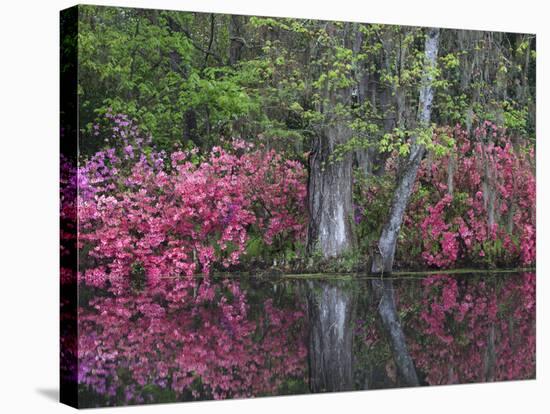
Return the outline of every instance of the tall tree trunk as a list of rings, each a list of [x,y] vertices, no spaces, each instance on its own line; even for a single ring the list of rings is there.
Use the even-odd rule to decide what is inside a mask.
[[[397,240],[403,218],[416,178],[420,163],[425,153],[425,146],[413,139],[408,158],[401,172],[393,198],[389,217],[383,229],[378,244],[378,250],[375,255],[371,269],[373,273],[383,273],[392,271]],[[433,84],[439,41],[439,28],[429,28],[427,34],[425,45],[425,67],[420,91],[418,117],[418,125],[423,128],[429,128],[433,98]]]
[[[309,381],[311,392],[349,391],[353,389],[352,349],[353,343],[353,323],[355,307],[353,290],[341,282],[313,281],[308,281],[306,285],[307,293],[309,332]]]
[[[230,43],[229,48],[229,66],[235,66],[241,58],[242,51],[245,44],[244,35],[243,23],[244,17],[237,15],[229,15],[229,39]]]
[[[487,224],[490,230],[493,226],[495,222],[495,214],[496,192],[494,177],[495,172],[492,170],[495,168],[490,165],[490,155],[486,153],[486,146],[487,142],[483,142],[482,155],[483,170],[482,183],[484,206],[487,212]]]
[[[308,210],[310,218],[308,232],[308,250],[310,254],[320,252],[324,258],[332,258],[337,257],[348,251],[354,246],[353,225],[352,183],[353,153],[348,151],[336,159],[333,155],[337,147],[348,142],[352,135],[352,131],[349,125],[349,116],[344,108],[351,108],[352,87],[341,87],[331,82],[326,82],[323,94],[323,100],[319,109],[324,119],[313,141],[313,148],[310,154],[309,161],[308,196]],[[335,40],[340,36],[335,26],[329,25],[327,31]],[[345,29],[343,34],[344,44],[348,43],[347,38],[349,32]],[[329,54],[334,51],[329,47],[324,53]]]
[[[314,147],[309,160],[310,170],[308,184],[308,195],[310,220],[308,232],[308,249],[311,254],[318,250],[326,258],[339,256],[352,248],[354,243],[351,219],[353,210],[352,201],[352,153],[348,152],[341,160],[336,160],[331,157],[337,145],[346,143],[352,134],[347,125],[337,124],[325,127],[315,139]]]
[[[414,364],[407,347],[406,340],[400,321],[395,304],[394,289],[391,280],[387,279],[375,279],[371,281],[371,286],[373,290],[375,299],[378,303],[378,312],[381,319],[384,330],[389,340],[393,358],[398,371],[399,381],[402,385],[411,386],[418,386],[419,382]]]
[[[364,105],[368,97],[367,96],[368,87],[370,79],[369,72],[366,66],[365,62],[358,62],[354,72],[357,85],[353,93],[355,101],[354,104],[360,105]],[[360,171],[366,176],[370,175],[372,171],[372,165],[371,158],[372,148],[357,148],[354,152],[355,162]],[[361,32],[359,23],[353,23],[353,40],[352,44],[353,54],[356,56],[360,54],[364,43],[364,34]]]
[[[455,160],[455,155],[451,153],[449,156],[448,162],[447,175],[447,193],[451,195],[452,197],[454,190],[454,177],[456,158]]]

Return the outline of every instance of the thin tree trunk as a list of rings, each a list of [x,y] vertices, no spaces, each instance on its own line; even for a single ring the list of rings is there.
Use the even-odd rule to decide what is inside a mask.
[[[375,254],[371,271],[375,273],[388,273],[392,271],[397,240],[405,211],[413,188],[420,163],[425,153],[424,145],[413,140],[408,159],[399,178],[392,202],[389,218],[384,227],[378,243],[378,250]],[[419,127],[428,128],[431,120],[431,110],[434,94],[432,84],[433,84],[439,40],[439,29],[429,28],[425,44],[425,54],[426,60],[420,93],[418,117]]]
[[[204,70],[208,65],[208,60],[210,56],[215,36],[215,23],[216,15],[212,12],[210,15],[210,33],[208,46],[204,61],[203,68]]]
[[[490,165],[489,154],[485,153],[485,149],[482,149],[482,157],[483,169],[484,173],[482,179],[482,183],[484,206],[487,212],[487,223],[490,230],[495,222],[495,212],[496,194],[496,190],[494,187],[494,181],[493,177],[494,173],[493,169]]]
[[[449,156],[447,172],[447,193],[452,196],[454,191],[454,180],[455,164],[456,162],[454,154],[450,154]]]

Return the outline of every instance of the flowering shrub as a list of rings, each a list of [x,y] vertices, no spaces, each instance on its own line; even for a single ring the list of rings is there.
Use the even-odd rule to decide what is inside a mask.
[[[444,180],[448,180],[450,156],[432,164],[428,175],[427,164],[423,170],[423,178],[431,176],[432,185],[444,193],[435,206],[428,209],[429,214],[421,224],[427,249],[438,243],[440,248],[435,247],[436,254],[432,255],[428,252],[423,255],[427,263],[440,267],[450,267],[460,258],[465,258],[474,263],[478,262],[501,265],[521,264],[532,265],[535,259],[535,200],[536,190],[534,168],[530,162],[534,157],[533,149],[513,145],[512,139],[507,135],[505,130],[487,121],[475,130],[473,142],[464,131],[457,127],[453,132],[456,142],[457,159],[452,179],[456,190],[450,195]],[[445,227],[430,227],[430,222],[445,214]]]
[[[250,234],[254,232],[261,234],[266,244],[270,244],[275,236],[282,235],[290,239],[298,239],[304,236],[305,222],[305,171],[300,163],[284,159],[272,150],[256,149],[242,141],[234,140],[227,149],[214,146],[209,154],[200,154],[196,149],[173,152],[169,159],[165,153],[152,150],[147,139],[140,138],[139,130],[122,115],[111,116],[114,144],[111,148],[97,153],[79,169],[79,192],[80,248],[88,252],[78,279],[91,286],[101,287],[108,281],[110,285],[124,290],[129,280],[144,279],[154,286],[163,276],[184,275],[190,277],[199,272],[209,274],[215,264],[226,268],[239,262]]]
[[[107,124],[93,127],[93,134],[106,141],[108,148],[81,162],[78,172],[80,228],[80,249],[86,252],[79,280],[98,287],[107,281],[119,285],[129,277],[143,277],[155,284],[162,275],[210,273],[212,266],[227,268],[240,262],[250,240],[262,240],[264,248],[283,249],[282,244],[304,241],[307,216],[305,209],[306,187],[306,171],[299,162],[285,159],[280,153],[237,140],[215,147],[208,153],[201,153],[196,149],[178,150],[169,155],[153,150],[150,137],[143,137],[135,124],[125,116],[106,113]],[[402,265],[447,268],[464,263],[485,266],[533,265],[536,256],[535,205],[535,183],[532,148],[514,142],[503,129],[487,122],[476,129],[471,136],[459,127],[438,130],[433,139],[453,144],[448,154],[424,159],[404,221],[396,258]],[[362,179],[355,177],[355,220],[361,248],[368,248],[378,236],[386,215],[393,188],[387,179]],[[397,171],[397,154],[388,159],[386,169],[390,176]]]
[[[535,210],[536,186],[534,168],[534,149],[512,139],[505,130],[486,121],[470,135],[458,126],[453,129],[444,128],[437,131],[433,139],[450,141],[439,136],[453,136],[452,147],[446,155],[435,157],[432,153],[422,161],[416,184],[402,226],[396,254],[396,261],[406,266],[426,265],[439,268],[457,267],[461,264],[487,266],[533,265],[536,258],[536,235]],[[385,219],[380,211],[387,211],[389,207],[380,208],[381,199],[387,204],[391,198],[392,186],[379,179],[366,184],[359,181],[355,199],[359,213],[355,216],[360,230],[366,226],[376,241],[380,233],[380,225],[362,224],[374,220],[383,223]],[[397,153],[387,160],[386,170],[390,176],[397,174]]]
[[[444,267],[452,265],[456,261],[458,254],[458,247],[457,237],[455,232],[450,231],[450,224],[446,223],[443,214],[444,209],[450,205],[453,197],[447,193],[435,206],[428,207],[428,215],[421,223],[421,227],[425,250],[422,253],[422,257],[428,265],[435,265],[439,267]],[[434,238],[439,242],[440,248],[433,249]]]
[[[169,392],[171,399],[192,399],[240,397],[274,393],[286,378],[302,378],[304,372],[305,348],[299,324],[303,311],[281,312],[270,299],[264,302],[259,317],[250,315],[245,294],[236,282],[227,281],[213,285],[209,276],[214,266],[225,268],[239,263],[251,235],[257,235],[268,246],[277,238],[300,240],[305,234],[305,170],[299,162],[284,159],[281,154],[237,140],[203,153],[194,148],[174,151],[170,156],[153,148],[151,138],[143,136],[135,124],[124,115],[107,113],[105,122],[92,128],[93,136],[104,141],[107,148],[80,162],[78,169],[62,160],[62,220],[69,230],[62,233],[62,254],[73,252],[78,243],[79,257],[78,281],[81,305],[78,321],[78,382],[86,390],[103,396],[106,402],[145,403]],[[78,241],[76,237],[76,207],[78,211]],[[76,351],[76,338],[66,335],[65,341],[73,340]],[[261,369],[269,366],[269,376]]]
[[[76,254],[77,240],[77,169],[74,161],[69,160],[62,154],[60,158],[60,232],[61,284],[64,285],[75,283],[76,279],[74,272],[75,265],[74,258]]]

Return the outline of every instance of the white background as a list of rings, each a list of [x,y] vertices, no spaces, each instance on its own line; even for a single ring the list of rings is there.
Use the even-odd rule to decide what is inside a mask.
[[[40,1],[4,0],[0,6],[0,292],[0,411],[6,413],[28,412],[33,413],[68,412],[73,410],[57,403],[58,383],[58,124],[58,11],[75,4],[71,1],[55,0]],[[547,135],[548,96],[549,15],[544,6],[545,0],[483,1],[355,0],[318,1],[310,0],[219,1],[199,0],[159,0],[98,1],[97,4],[137,6],[197,11],[209,11],[358,21],[537,33],[537,116],[538,250],[537,293],[538,313],[537,328],[537,381],[332,394],[233,401],[192,403],[115,409],[120,412],[191,413],[228,412],[251,413],[311,412],[398,411],[430,413],[527,413],[550,412],[549,345],[545,327],[550,321],[542,296],[548,298],[549,228],[546,212],[550,209],[548,193],[549,174],[548,161],[550,154]],[[104,408],[102,414],[116,411]]]

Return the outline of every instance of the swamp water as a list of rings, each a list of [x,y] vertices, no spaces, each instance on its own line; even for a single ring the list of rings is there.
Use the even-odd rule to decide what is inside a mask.
[[[63,337],[75,354],[62,356],[62,381],[75,383],[81,406],[90,407],[111,405],[251,397],[337,391],[527,379],[535,378],[535,272],[493,272],[464,274],[417,274],[383,279],[337,275],[261,278],[246,276],[214,277],[210,280],[164,279],[156,286],[134,286],[104,290],[79,289],[78,339]],[[78,367],[74,367],[76,360],[76,343],[78,347]]]

